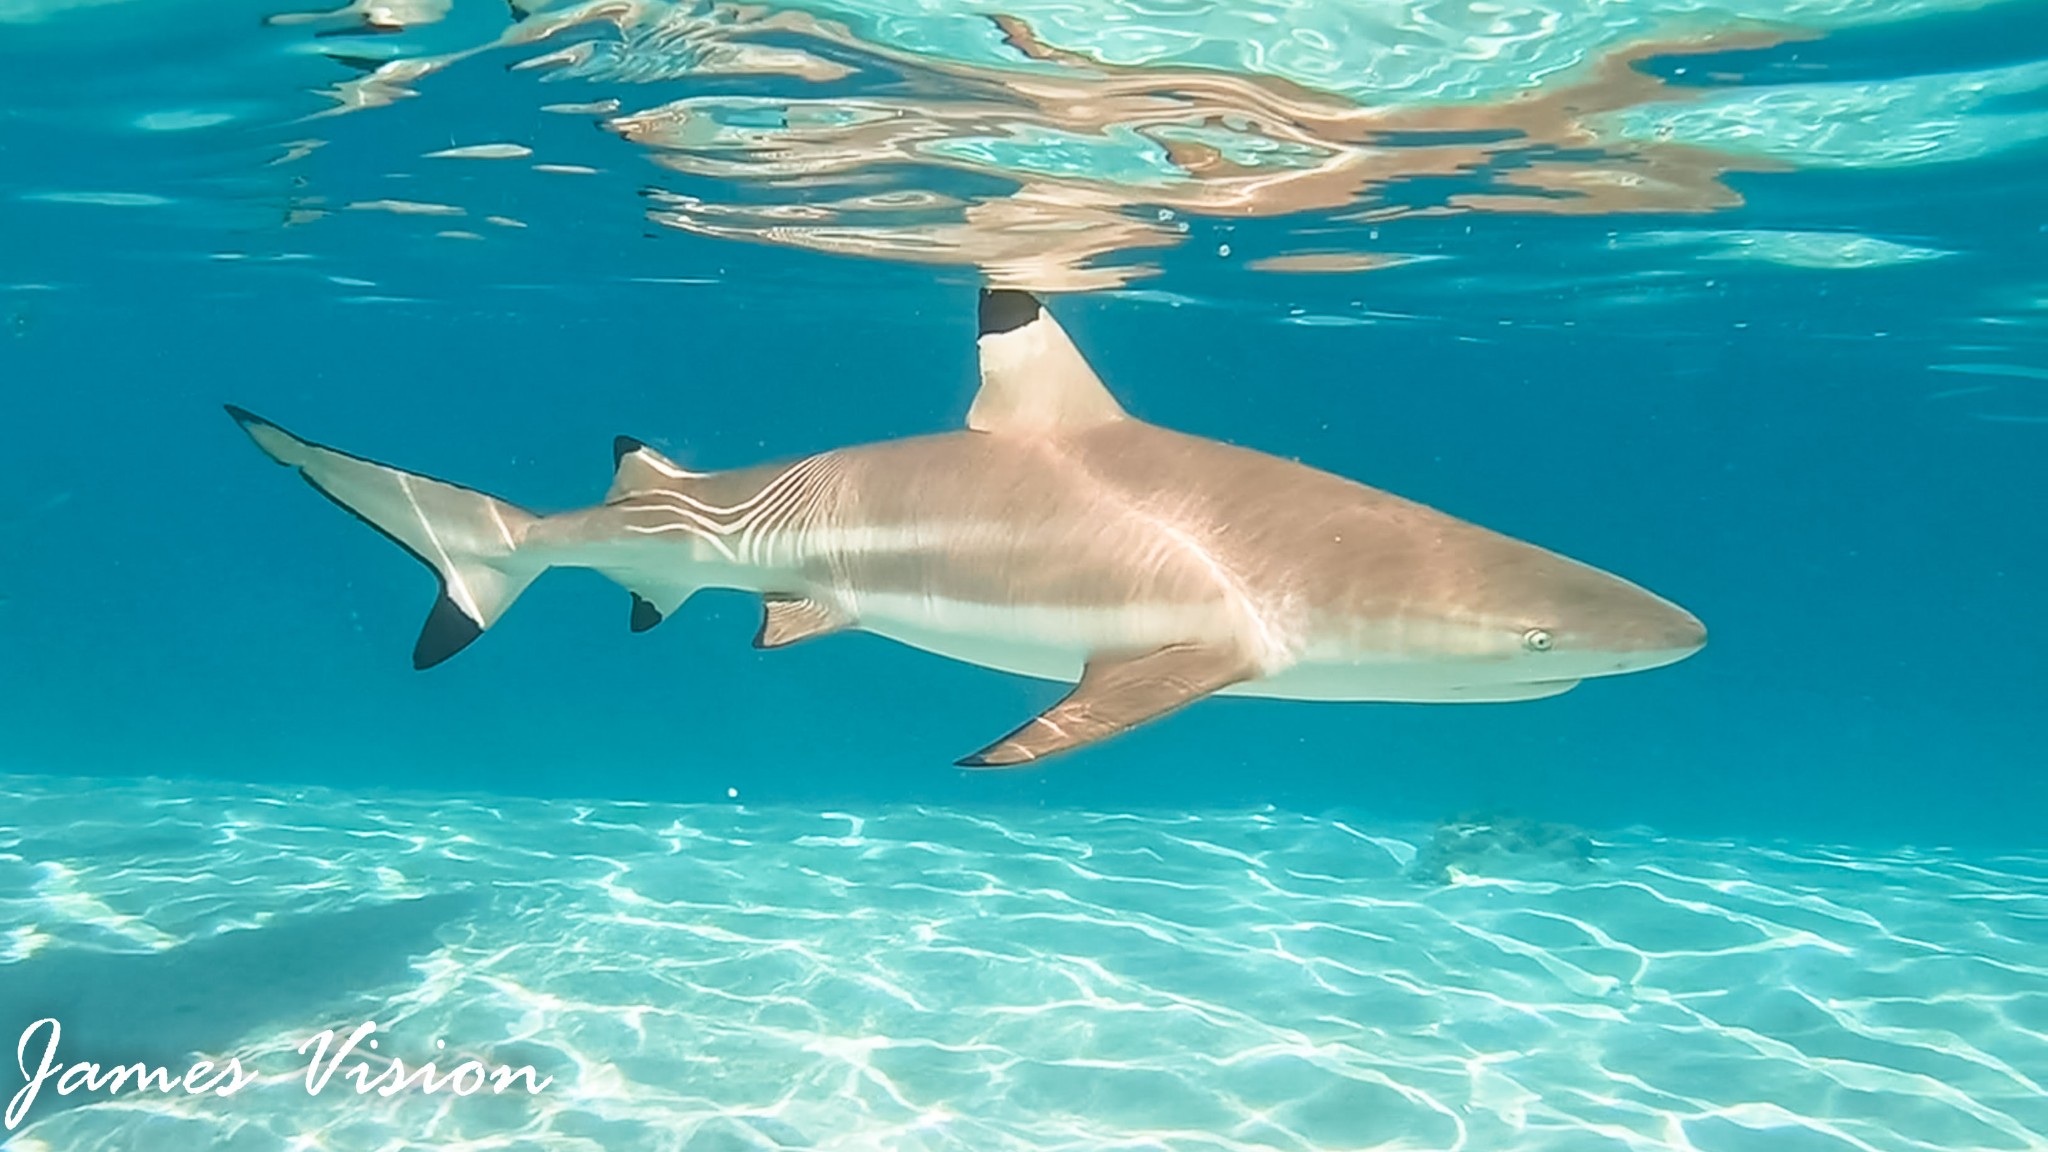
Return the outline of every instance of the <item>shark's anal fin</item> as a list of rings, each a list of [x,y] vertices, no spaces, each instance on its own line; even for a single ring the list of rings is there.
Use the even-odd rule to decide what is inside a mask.
[[[649,600],[635,591],[631,596],[631,611],[629,623],[631,630],[636,633],[648,631],[663,621],[666,615]]]
[[[1092,659],[1074,689],[1058,704],[1003,739],[958,762],[962,767],[991,768],[1019,766],[1098,742],[1165,715],[1231,685],[1253,678],[1258,673],[1252,661],[1235,648],[1179,643],[1133,657]]]
[[[805,640],[842,631],[853,626],[854,621],[837,608],[815,600],[772,595],[764,597],[764,618],[753,644],[758,649],[779,648]]]
[[[630,629],[636,633],[646,632],[660,624],[695,593],[695,587],[647,585],[628,588],[631,598]]]
[[[984,290],[980,298],[978,344],[981,384],[968,415],[967,426],[977,432],[1029,436],[1076,430],[1127,418],[1123,410],[1070,339],[1035,296],[1018,290]]]

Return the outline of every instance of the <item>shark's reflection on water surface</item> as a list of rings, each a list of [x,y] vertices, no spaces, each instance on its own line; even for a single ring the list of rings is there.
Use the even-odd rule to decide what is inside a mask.
[[[595,100],[548,100],[547,109],[584,116],[640,149],[662,174],[642,188],[652,221],[693,234],[901,262],[976,269],[993,286],[1054,292],[1116,287],[1155,270],[1137,255],[1183,244],[1192,220],[1306,217],[1317,236],[1261,265],[1271,270],[1316,270],[1330,247],[1383,266],[1407,256],[1378,243],[1375,227],[1394,219],[1481,212],[1589,215],[1712,212],[1741,203],[1725,176],[1786,167],[1781,161],[1624,132],[1615,114],[1657,102],[1681,104],[1713,89],[1675,87],[1645,67],[1651,61],[1769,46],[1812,34],[1794,26],[1706,29],[1682,38],[1619,40],[1554,78],[1495,97],[1413,100],[1391,79],[1381,101],[1273,75],[1176,64],[1112,65],[1050,43],[1024,17],[959,15],[959,26],[985,27],[997,60],[967,61],[881,44],[814,12],[645,0],[589,0],[579,4],[520,7],[496,38],[449,52],[354,55],[347,40],[329,52],[361,73],[325,90],[331,106],[310,119],[385,107],[421,93],[429,76],[481,56],[554,83],[579,82]],[[660,99],[679,84],[702,90]],[[1455,43],[1431,47],[1455,58]]]

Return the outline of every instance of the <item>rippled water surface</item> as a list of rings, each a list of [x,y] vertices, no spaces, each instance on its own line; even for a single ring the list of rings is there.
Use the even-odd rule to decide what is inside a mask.
[[[94,30],[74,44],[85,15],[56,0],[8,0],[0,19],[18,44],[61,44],[75,56],[60,70],[43,57],[7,83],[32,146],[98,142],[112,154],[72,171],[17,170],[9,178],[21,198],[104,208],[166,208],[204,219],[270,214],[264,243],[217,256],[257,258],[393,235],[526,246],[572,243],[560,203],[625,216],[640,196],[654,225],[704,237],[979,271],[992,280],[1045,289],[1101,288],[1143,280],[1188,245],[1267,272],[1353,271],[1448,255],[1443,220],[1505,214],[1609,217],[1618,249],[1666,239],[1726,255],[1730,237],[1710,225],[1673,234],[1670,217],[1708,217],[1743,205],[1756,177],[1781,173],[1934,172],[2037,150],[2048,126],[2039,14],[2017,0],[1843,0],[1498,4],[1350,0],[1143,4],[1107,0],[953,4],[813,0],[769,5],[638,0],[453,5],[447,0],[367,0],[324,12],[123,0],[88,6]],[[1841,204],[1825,227],[1764,228],[1733,240],[1739,257],[1809,267],[1867,267],[1952,255],[1864,204]],[[1216,221],[1281,220],[1233,258]]]

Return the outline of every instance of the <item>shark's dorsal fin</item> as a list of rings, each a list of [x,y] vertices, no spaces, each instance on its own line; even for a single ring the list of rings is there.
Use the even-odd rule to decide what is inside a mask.
[[[968,415],[967,426],[974,431],[1010,435],[1038,435],[1077,430],[1126,418],[1126,414],[1060,326],[1034,295],[1016,290],[984,289],[980,298],[978,343],[981,385]]]
[[[614,448],[615,476],[606,497],[607,503],[635,493],[673,489],[678,481],[697,478],[702,475],[682,468],[642,442],[626,436],[615,437]]]

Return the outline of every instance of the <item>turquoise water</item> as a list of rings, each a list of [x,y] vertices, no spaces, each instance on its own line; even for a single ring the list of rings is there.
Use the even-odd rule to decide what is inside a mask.
[[[233,1096],[42,1094],[0,1145],[23,1148],[1010,1149],[2023,1149],[2048,1147],[2048,791],[2039,738],[2048,681],[2048,138],[2048,9],[2034,2],[1263,3],[358,3],[0,0],[0,849],[0,1048],[50,1016],[83,1060],[245,1060],[258,1078]],[[1689,660],[1526,703],[1462,706],[1213,699],[1027,772],[964,772],[951,765],[1054,703],[1063,689],[854,633],[758,652],[759,597],[712,590],[637,636],[621,589],[586,571],[550,573],[471,649],[424,673],[407,659],[435,586],[419,565],[267,463],[219,406],[238,404],[316,440],[554,511],[600,498],[622,433],[704,471],[960,426],[976,387],[976,291],[1036,291],[1133,415],[1341,473],[1629,577],[1696,612],[1714,639]],[[538,1094],[308,1093],[300,1042],[371,1019],[406,1066],[460,1052],[553,1078]]]

